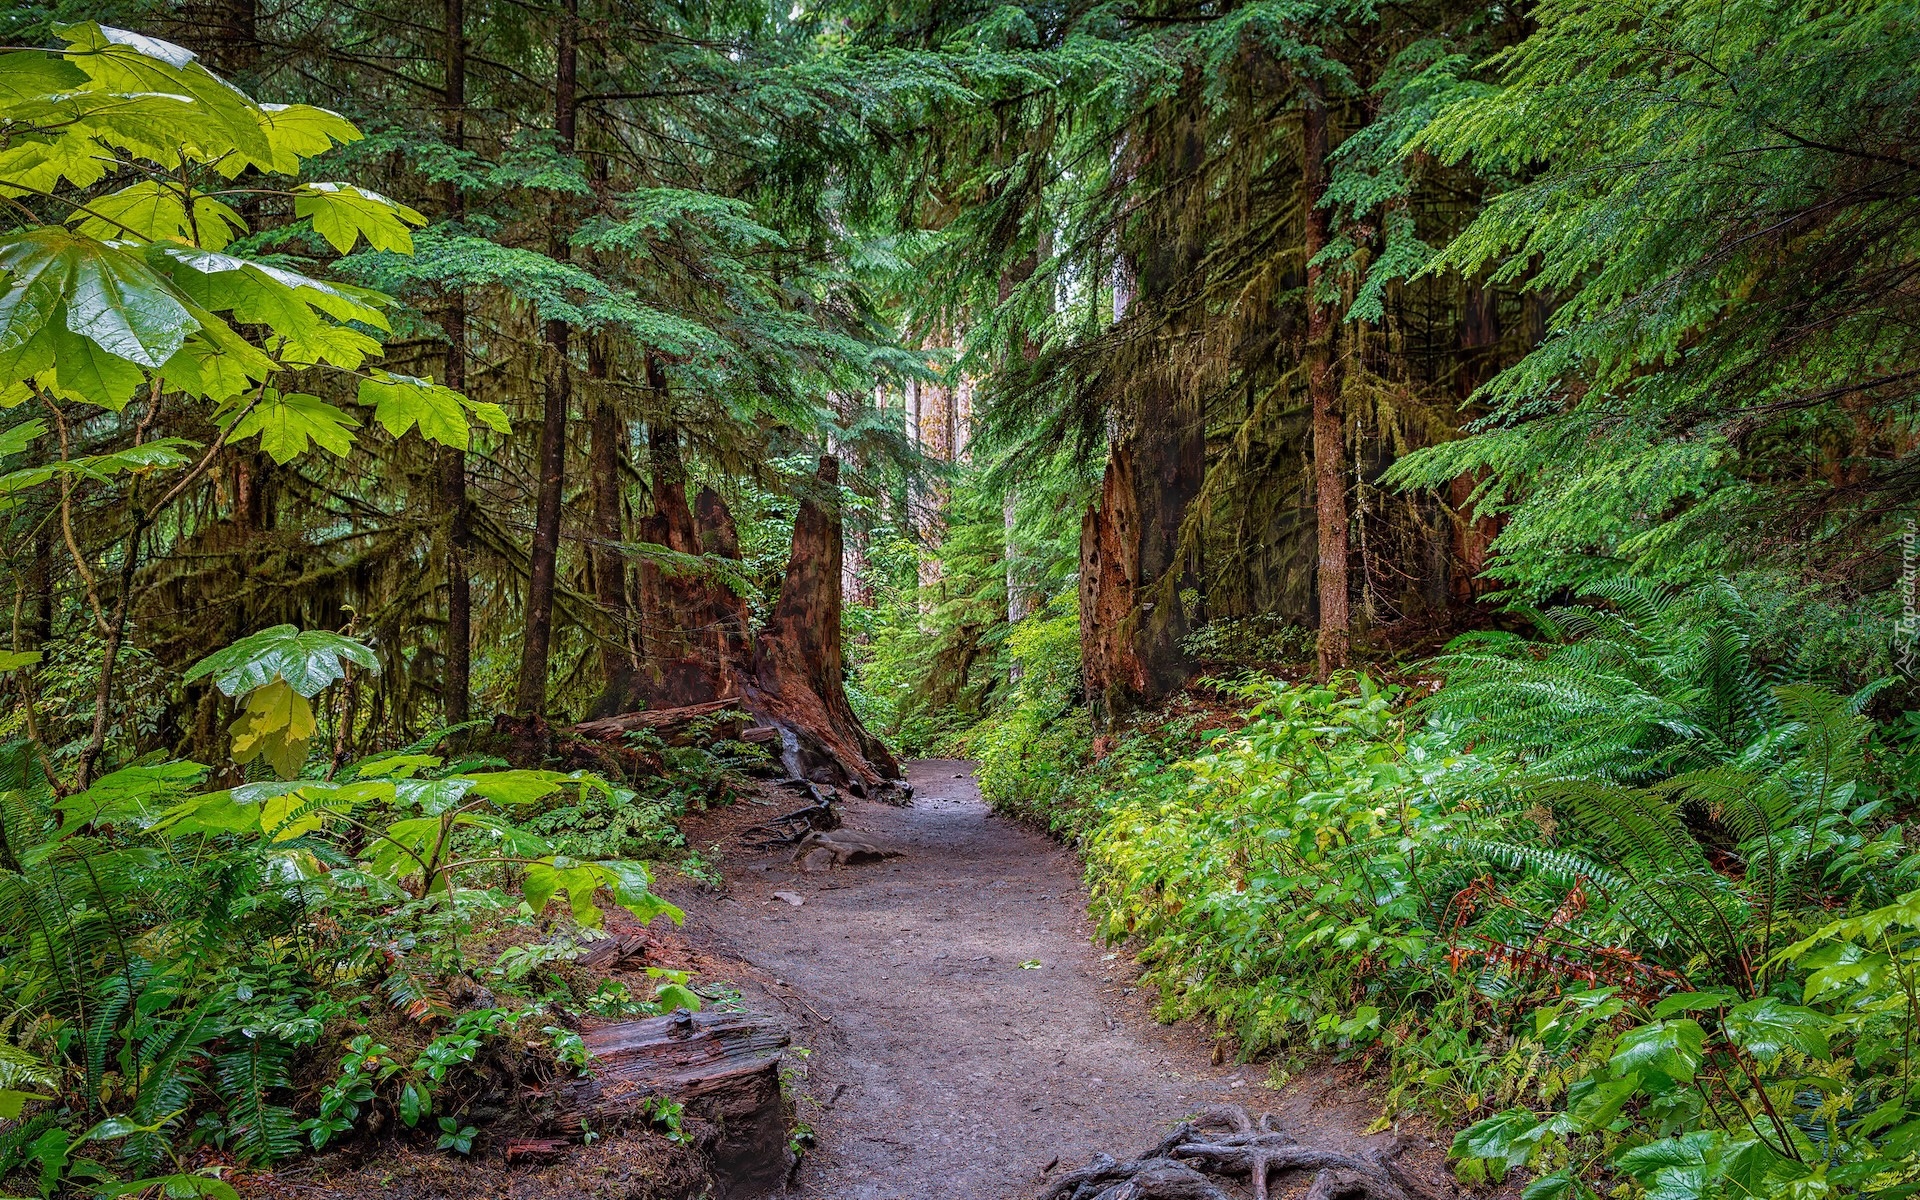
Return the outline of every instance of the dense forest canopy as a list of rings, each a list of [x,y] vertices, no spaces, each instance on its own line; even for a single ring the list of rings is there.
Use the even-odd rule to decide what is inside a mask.
[[[1733,1064],[1683,1112],[1671,1055],[1540,1098],[1586,1117],[1477,1126],[1463,1172],[1531,1165],[1571,1197],[1610,1177],[1658,1190],[1664,1165],[1614,1153],[1647,1130],[1714,1138],[1698,1195],[1755,1194],[1826,1164],[1845,1188],[1914,1178],[1910,1050],[1861,1013],[1912,1015],[1909,819],[1920,457],[1920,18],[1895,0],[1646,0],[953,4],[716,0],[53,1],[0,13],[0,536],[10,603],[0,750],[0,1174],[35,1162],[49,1192],[70,1184],[67,1133],[115,1119],[98,1171],[193,1190],[183,1112],[245,1161],[270,1161],[349,1133],[376,1090],[311,1113],[291,1099],[293,1064],[369,995],[441,1019],[463,932],[562,896],[583,928],[605,894],[644,919],[667,911],[642,863],[672,857],[671,815],[759,770],[806,790],[898,797],[902,755],[955,746],[983,759],[988,797],[1080,839],[1115,936],[1140,936],[1169,969],[1171,1003],[1238,1028],[1245,1044],[1354,1042],[1353,1010],[1474,1030],[1544,978],[1615,989],[1578,1028],[1617,1031],[1670,992],[1722,996],[1719,1024],[1664,1006],[1651,1024]],[[1321,950],[1279,944],[1293,908],[1249,910],[1241,895],[1315,898]],[[1877,954],[1843,1016],[1805,973]],[[1181,703],[1228,711],[1247,737],[1204,754]],[[1248,894],[1256,851],[1222,851],[1254,827],[1298,851]],[[1781,1115],[1850,1037],[1820,1120]],[[1334,982],[1314,954],[1380,937]],[[1452,991],[1472,924],[1485,985]],[[1244,921],[1249,958],[1209,959]]]

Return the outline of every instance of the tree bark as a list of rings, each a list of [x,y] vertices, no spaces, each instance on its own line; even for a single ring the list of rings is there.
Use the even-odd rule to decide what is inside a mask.
[[[625,422],[620,417],[617,402],[609,390],[599,386],[593,391],[591,426],[590,471],[590,495],[594,541],[590,557],[596,603],[609,620],[613,631],[600,649],[603,674],[609,679],[632,663],[634,655],[628,632],[631,621],[628,596],[626,558],[619,545],[625,541],[622,469],[628,454]],[[597,343],[589,348],[588,376],[601,381],[607,374],[604,352]]]
[[[1349,536],[1345,489],[1344,422],[1333,349],[1337,326],[1332,309],[1318,298],[1324,270],[1312,262],[1330,241],[1329,217],[1321,203],[1327,189],[1327,112],[1323,90],[1316,81],[1303,87],[1302,126],[1304,253],[1309,263],[1306,274],[1308,391],[1312,412],[1318,554],[1316,581],[1319,622],[1317,675],[1322,681],[1348,664],[1350,630],[1348,564]]]
[[[465,450],[443,447],[440,452],[440,492],[448,524],[445,568],[448,590],[442,689],[443,713],[448,724],[464,723],[471,716],[471,529],[467,498]],[[444,137],[456,151],[464,145],[466,64],[464,0],[443,0],[445,95]],[[445,325],[448,341],[444,384],[463,395],[466,387],[466,351],[467,305],[464,290],[456,287],[449,294]],[[464,195],[456,181],[447,183],[447,216],[457,223],[464,215]]]
[[[822,455],[811,492],[801,500],[794,527],[791,553],[776,607],[755,642],[751,684],[745,689],[748,707],[795,738],[799,745],[789,746],[789,769],[804,777],[840,783],[859,794],[886,793],[903,774],[885,745],[870,733],[854,713],[845,695],[841,638],[843,549],[838,487],[840,463],[830,455]]]
[[[569,328],[563,320],[547,320],[544,331],[548,349],[542,426],[538,458],[538,491],[525,614],[525,627],[515,706],[521,715],[540,716],[545,707],[554,607],[554,594],[561,526],[567,422],[570,405]],[[558,29],[555,98],[555,125],[564,153],[572,153],[575,143],[575,92],[577,80],[576,0],[564,0]],[[550,256],[557,260],[568,257],[568,240],[563,229],[561,203],[556,196],[550,207]]]

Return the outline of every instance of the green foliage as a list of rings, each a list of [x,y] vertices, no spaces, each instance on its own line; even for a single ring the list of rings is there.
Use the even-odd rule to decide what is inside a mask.
[[[613,857],[589,861],[560,852],[522,820],[545,801],[621,791],[593,777],[544,771],[473,771],[430,754],[403,752],[347,763],[339,772],[206,790],[200,764],[156,761],[121,768],[75,795],[57,796],[33,777],[0,795],[0,992],[12,1017],[0,1047],[0,1104],[11,1118],[46,1112],[93,1124],[95,1140],[113,1140],[122,1167],[149,1175],[197,1141],[211,1140],[244,1161],[268,1163],[343,1136],[373,1103],[389,1104],[407,1127],[429,1116],[450,1074],[540,1006],[448,1013],[442,990],[448,976],[477,968],[461,946],[474,944],[479,922],[534,924],[561,893],[574,923],[590,927],[602,919],[594,898],[603,889],[642,921],[679,912],[649,891],[650,875],[640,863]],[[344,663],[371,664],[366,647],[351,638],[279,628],[247,638],[199,667],[242,700],[268,693],[300,701],[340,681]],[[290,1067],[346,1021],[364,1021],[392,1005],[412,1019],[447,1023],[408,1059],[363,1033],[349,1038],[341,1071],[305,1118],[293,1108]],[[534,969],[502,973],[496,986],[514,992],[533,982]],[[80,1168],[47,1149],[52,1180]],[[456,1124],[451,1147],[466,1153],[473,1133]]]
[[[1858,605],[1885,620],[1890,606],[1871,595],[1889,584],[1904,523],[1878,501],[1907,469],[1916,344],[1909,328],[1886,317],[1908,303],[1903,284],[1916,252],[1912,134],[1920,92],[1909,69],[1917,37],[1900,3],[1734,5],[1681,0],[1626,7],[1556,0],[1532,9],[1526,38],[1483,62],[1443,61],[1426,81],[1431,118],[1406,151],[1468,165],[1494,185],[1480,213],[1428,266],[1521,285],[1555,304],[1549,336],[1482,391],[1493,411],[1474,437],[1425,450],[1393,469],[1395,479],[1433,485],[1478,472],[1477,511],[1504,517],[1492,573],[1530,599],[1592,584],[1624,568],[1680,583],[1755,565],[1847,564],[1836,574],[1869,593]]]

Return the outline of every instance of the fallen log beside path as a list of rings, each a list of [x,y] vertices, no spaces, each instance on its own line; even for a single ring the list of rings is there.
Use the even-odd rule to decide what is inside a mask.
[[[563,1084],[557,1095],[561,1111],[602,1128],[647,1118],[652,1098],[661,1096],[684,1105],[684,1120],[707,1127],[702,1146],[723,1200],[745,1200],[779,1189],[790,1170],[787,1107],[780,1091],[779,1062],[791,1038],[766,1017],[745,1013],[689,1012],[683,1009],[667,1016],[609,1024],[582,1031],[590,1074]]]

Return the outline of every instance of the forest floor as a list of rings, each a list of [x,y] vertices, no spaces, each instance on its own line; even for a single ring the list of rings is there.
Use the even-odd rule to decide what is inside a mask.
[[[1157,1024],[1125,950],[1095,944],[1078,864],[1070,852],[1031,827],[993,813],[982,802],[968,762],[932,759],[909,764],[915,799],[905,808],[855,800],[842,806],[845,825],[902,852],[883,862],[807,873],[781,853],[741,849],[738,830],[768,813],[747,803],[691,821],[689,841],[719,849],[728,882],[718,894],[686,895],[688,949],[708,970],[729,968],[748,1008],[783,1015],[806,1057],[797,1117],[812,1127],[816,1141],[797,1173],[794,1194],[816,1200],[998,1200],[1032,1196],[1047,1180],[1102,1151],[1130,1158],[1200,1107],[1229,1103],[1275,1116],[1299,1141],[1348,1151],[1364,1147],[1379,1111],[1350,1072],[1331,1066],[1274,1089],[1266,1067],[1234,1063],[1201,1027]],[[1457,1193],[1428,1129],[1402,1125],[1412,1144],[1402,1159],[1437,1198]],[[1304,1177],[1275,1196],[1305,1191]]]

